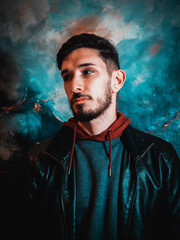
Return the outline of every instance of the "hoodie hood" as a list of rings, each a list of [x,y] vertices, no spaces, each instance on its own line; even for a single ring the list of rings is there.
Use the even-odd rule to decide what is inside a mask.
[[[110,141],[110,145],[109,164],[109,176],[111,176],[112,160],[112,140],[117,138],[121,136],[124,130],[131,122],[129,118],[125,117],[124,113],[117,112],[117,118],[115,122],[113,122],[113,124],[109,126],[110,127],[101,133],[96,135],[91,136],[81,127],[80,127],[75,119],[76,118],[70,118],[66,123],[65,121],[62,125],[62,127],[66,126],[71,128],[74,132],[73,142],[72,147],[70,159],[69,164],[69,171],[68,173],[70,174],[72,163],[74,150],[76,137],[77,138],[87,140],[97,141],[102,142],[106,141]]]

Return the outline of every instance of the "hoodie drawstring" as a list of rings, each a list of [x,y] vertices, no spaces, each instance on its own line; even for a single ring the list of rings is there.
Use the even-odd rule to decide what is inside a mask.
[[[110,147],[109,164],[108,170],[110,178],[111,177],[112,161],[112,131],[110,128],[108,131],[109,135]],[[76,137],[76,133],[77,125],[74,125],[74,134],[72,148],[69,162],[69,166],[68,175],[70,175],[72,164],[73,157],[75,144]]]
[[[110,147],[110,151],[109,164],[109,169],[108,167],[109,171],[109,176],[111,177],[112,162],[112,131],[110,128],[108,131],[109,135]]]
[[[79,127],[77,120],[74,118],[70,118],[66,123],[65,121],[62,125],[62,127],[67,127],[71,128],[74,132],[74,135],[72,147],[69,164],[68,174],[70,174],[71,170],[75,145],[76,136],[80,139],[85,140],[89,140],[101,142],[107,141],[107,135],[109,135],[110,146],[109,161],[108,172],[109,174],[107,175],[111,176],[112,162],[112,140],[120,137],[122,134],[124,130],[131,122],[129,118],[125,117],[124,113],[117,112],[117,118],[108,129],[105,130],[99,134],[91,136],[80,126]]]
[[[69,162],[69,168],[68,175],[70,175],[72,164],[74,150],[76,137],[76,133],[77,125],[74,125],[74,134],[72,148]]]

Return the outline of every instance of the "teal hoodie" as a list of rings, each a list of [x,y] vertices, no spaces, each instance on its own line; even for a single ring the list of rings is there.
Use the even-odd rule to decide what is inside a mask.
[[[88,135],[77,123],[74,118],[70,119],[65,125],[74,129],[74,141],[71,154],[71,158],[69,166],[69,171],[71,168],[73,154],[75,158],[76,194],[77,197],[76,202],[76,239],[81,240],[81,239],[92,240],[118,239],[118,216],[121,214],[118,208],[119,196],[119,186],[121,167],[121,160],[123,152],[123,146],[120,137],[123,131],[129,124],[130,120],[123,115],[125,114],[118,113],[116,121],[106,130],[100,134],[93,136]],[[108,175],[107,169],[109,169],[109,173]]]

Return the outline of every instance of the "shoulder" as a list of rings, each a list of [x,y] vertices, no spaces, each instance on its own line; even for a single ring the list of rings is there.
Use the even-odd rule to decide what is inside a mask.
[[[165,140],[161,138],[146,132],[136,129],[132,127],[132,131],[134,131],[134,133],[139,140],[143,143],[154,143],[154,145],[158,147],[164,147],[162,148],[170,147],[171,149],[172,145],[172,144]]]
[[[61,158],[66,152],[70,150],[71,143],[72,139],[73,133],[71,129],[67,127],[63,127],[62,129],[53,136],[37,144],[29,150],[28,154],[30,162],[31,161],[37,161],[40,155],[44,152],[51,154],[55,156],[58,156],[58,158]]]
[[[145,142],[153,143],[154,149],[155,147],[158,151],[162,152],[161,151],[165,152],[169,153],[167,152],[175,151],[173,145],[169,142],[161,138],[145,132],[138,130],[136,130],[138,135],[139,135],[141,139]]]
[[[123,139],[125,141],[126,145],[132,145],[129,147],[139,155],[146,151],[146,149],[150,148],[155,154],[164,154],[164,156],[168,158],[168,157],[173,155],[174,156],[177,158],[178,158],[177,154],[174,148],[171,143],[162,139],[161,138],[148,133],[137,129],[131,126],[130,126],[125,129]]]

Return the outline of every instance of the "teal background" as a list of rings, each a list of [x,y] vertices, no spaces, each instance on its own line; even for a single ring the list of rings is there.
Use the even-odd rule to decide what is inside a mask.
[[[56,65],[56,54],[63,42],[73,35],[85,32],[94,33],[111,39],[118,49],[121,68],[126,72],[127,78],[125,85],[118,95],[118,110],[125,113],[131,120],[133,126],[139,129],[160,137],[172,143],[176,150],[180,154],[179,142],[180,116],[179,104],[180,52],[180,1],[161,0],[137,1],[130,0],[124,1],[101,1],[97,0],[87,1],[29,0],[6,0],[0,2],[0,36],[0,54],[1,58],[0,89],[1,99],[0,104],[1,110],[0,119],[1,146],[7,145],[7,137],[19,133],[30,141],[37,142],[49,137],[59,130],[62,122],[72,116],[63,88],[63,83]],[[34,107],[39,105],[39,109]],[[5,148],[1,148],[2,153]]]

